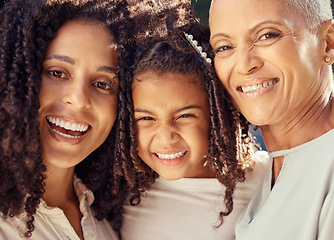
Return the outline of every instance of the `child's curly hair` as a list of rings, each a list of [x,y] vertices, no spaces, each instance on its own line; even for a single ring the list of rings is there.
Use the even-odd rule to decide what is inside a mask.
[[[132,85],[135,75],[147,71],[154,71],[160,73],[170,72],[175,73],[193,74],[200,79],[199,84],[207,91],[210,108],[210,120],[211,124],[210,143],[207,160],[211,170],[215,172],[218,180],[226,187],[225,194],[226,211],[220,213],[221,220],[233,210],[233,193],[237,183],[245,180],[245,169],[251,166],[253,146],[249,131],[249,124],[243,116],[238,113],[229,100],[229,96],[216,76],[212,66],[204,61],[184,37],[184,32],[192,35],[213,60],[212,50],[209,43],[209,29],[198,23],[189,1],[185,0],[172,0],[168,1],[158,0],[141,1],[137,0],[129,0],[129,22],[133,36],[126,43],[124,58],[127,63],[127,71],[125,75],[127,82],[127,90],[130,132],[130,157],[124,165],[127,166],[128,171],[125,177],[127,182],[133,182],[130,201],[132,205],[139,204],[142,192],[150,188],[158,175],[138,157],[136,136],[133,116]]]
[[[0,149],[0,211],[3,218],[13,217],[25,212],[28,218],[26,225],[27,229],[26,236],[30,237],[34,228],[34,215],[44,192],[45,166],[42,159],[39,126],[39,96],[43,60],[48,44],[55,38],[60,27],[69,21],[76,19],[102,22],[118,40],[127,37],[124,26],[124,20],[126,5],[121,1],[97,0],[10,0],[0,10]],[[124,158],[123,148],[128,147],[123,144],[127,126],[123,122],[127,117],[125,109],[124,84],[120,82],[118,106],[120,110],[112,131],[105,142],[84,161],[77,165],[75,172],[94,193],[96,200],[93,205],[98,219],[107,218],[116,222],[120,222],[121,210],[121,204],[126,197],[127,187],[120,171],[114,173],[113,164],[113,158]],[[118,53],[122,55],[122,49]]]

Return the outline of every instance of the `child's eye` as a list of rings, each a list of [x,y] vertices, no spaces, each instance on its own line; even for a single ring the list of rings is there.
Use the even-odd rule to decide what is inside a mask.
[[[156,119],[152,117],[148,116],[141,116],[143,117],[138,117],[136,118],[135,116],[135,123],[136,127],[149,127],[154,125],[156,121]]]
[[[197,117],[195,114],[189,113],[187,113],[185,114],[180,115],[175,118],[175,121],[182,123],[188,123],[193,121],[198,118]]]
[[[138,118],[135,120],[136,122],[141,121],[154,121],[155,119],[153,117],[145,116],[146,117],[142,117]]]
[[[183,114],[179,116],[178,115],[177,119],[186,118],[197,117],[193,114]]]
[[[51,70],[47,72],[49,75],[55,78],[64,79],[66,78],[66,74],[62,71],[58,70]]]

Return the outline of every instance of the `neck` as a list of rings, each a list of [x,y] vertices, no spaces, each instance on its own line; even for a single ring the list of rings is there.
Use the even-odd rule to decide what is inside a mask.
[[[73,178],[75,166],[68,168],[62,168],[47,166],[47,169],[45,183],[45,193],[43,196],[43,200],[51,207],[57,207],[64,211],[63,212],[80,239],[83,239],[83,234],[81,226],[81,221],[82,215],[80,211],[79,205],[79,201],[75,192],[73,184]]]
[[[54,207],[58,207],[62,209],[63,204],[69,201],[72,202],[77,202],[77,198],[74,190],[73,183],[74,167],[70,168],[60,169],[54,169],[50,166],[47,166],[47,170],[45,182],[45,192],[43,196],[43,200],[47,203],[48,206]]]
[[[332,92],[326,95],[321,97],[315,102],[313,103],[311,107],[306,107],[299,112],[292,116],[290,120],[286,120],[284,123],[279,123],[271,125],[264,125],[260,127],[266,147],[269,152],[283,150],[292,148],[312,140],[320,136],[334,128],[334,122],[333,97]]]

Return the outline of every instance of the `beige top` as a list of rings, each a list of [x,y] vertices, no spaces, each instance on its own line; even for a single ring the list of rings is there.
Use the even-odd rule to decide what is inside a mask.
[[[124,222],[121,231],[122,239],[127,240],[230,240],[234,239],[234,232],[235,224],[239,215],[246,206],[257,188],[261,183],[268,170],[269,164],[269,158],[266,152],[257,152],[254,157],[255,161],[255,165],[253,171],[247,172],[245,182],[238,183],[234,195],[234,207],[232,213],[224,218],[224,222],[221,226],[217,228],[220,223],[219,215],[220,211],[224,210],[224,195],[225,187],[215,178],[185,178],[173,181],[168,181],[159,177],[148,192],[147,191],[141,199],[141,203],[136,206],[131,206],[128,202],[125,206]]]
[[[35,240],[39,240],[43,239],[52,240],[79,240],[78,236],[70,224],[63,211],[59,208],[49,207],[42,199],[41,202],[34,217],[35,217],[34,223],[35,227],[31,237],[28,239]],[[86,188],[86,187],[79,178],[74,178],[73,184],[80,203],[80,210],[83,216],[81,222],[83,234],[85,240],[117,240],[118,238],[114,231],[106,220],[99,221],[94,217],[94,213],[90,207],[94,200],[94,196],[92,192]],[[26,230],[26,224],[24,220],[26,215],[23,213],[20,217],[9,218],[5,220],[0,217],[0,239],[16,240],[17,239],[26,239],[23,237]]]

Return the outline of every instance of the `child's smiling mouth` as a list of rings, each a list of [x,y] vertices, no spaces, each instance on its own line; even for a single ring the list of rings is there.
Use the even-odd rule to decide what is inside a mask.
[[[170,160],[174,159],[179,158],[185,155],[186,151],[181,151],[181,152],[170,154],[155,153],[156,156],[161,159],[165,159]]]

